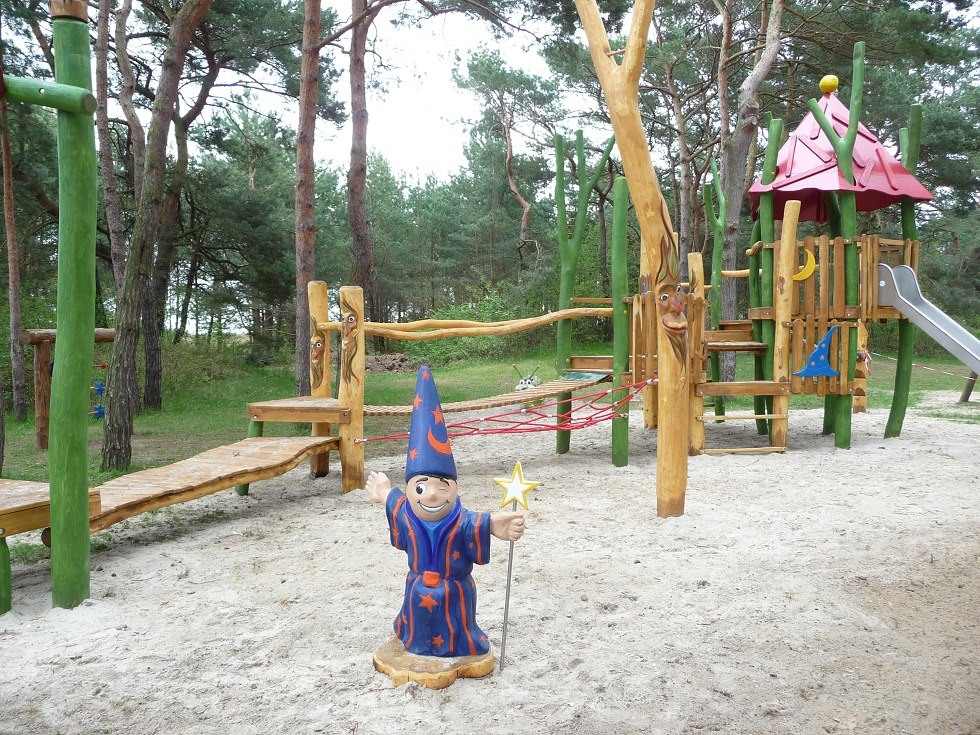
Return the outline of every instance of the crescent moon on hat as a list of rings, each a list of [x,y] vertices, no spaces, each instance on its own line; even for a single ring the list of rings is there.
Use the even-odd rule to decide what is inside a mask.
[[[806,257],[806,262],[796,275],[791,276],[793,281],[804,281],[812,275],[816,266],[816,260],[813,252],[809,250],[804,250]]]
[[[447,455],[452,455],[451,445],[449,440],[441,441],[435,438],[430,427],[427,434],[427,439],[431,447],[440,454]]]

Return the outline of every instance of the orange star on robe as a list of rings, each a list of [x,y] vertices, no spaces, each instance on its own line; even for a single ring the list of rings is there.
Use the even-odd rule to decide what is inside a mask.
[[[419,606],[427,609],[431,613],[434,608],[438,606],[438,602],[433,598],[431,594],[428,594],[420,599]]]

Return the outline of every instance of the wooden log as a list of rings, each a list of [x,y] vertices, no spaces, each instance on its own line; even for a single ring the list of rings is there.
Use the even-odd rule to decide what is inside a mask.
[[[774,302],[775,320],[773,363],[773,380],[789,387],[791,364],[791,330],[786,325],[791,322],[793,307],[793,276],[797,269],[798,249],[796,238],[797,226],[801,204],[797,199],[785,202],[782,224],[781,240],[775,254]],[[770,421],[770,438],[772,446],[787,446],[788,419],[781,418]],[[775,415],[788,415],[789,403],[788,393],[774,396],[772,411]]]
[[[0,616],[10,611],[12,603],[12,579],[9,549],[7,543],[6,538],[0,538]]]
[[[52,343],[56,342],[57,334],[57,329],[34,329],[20,331],[19,339],[22,344],[29,345],[35,345],[47,342]],[[115,330],[107,328],[94,328],[94,343],[110,343],[114,341],[115,337]]]
[[[329,398],[331,394],[330,338],[328,333],[316,328],[321,321],[327,321],[329,316],[328,287],[324,281],[310,281],[307,286],[309,311],[311,324],[310,329],[310,374],[311,398]],[[310,460],[310,469],[312,477],[324,477],[329,471],[329,451],[312,456]],[[332,424],[328,421],[316,421],[311,424],[311,436],[330,436],[332,432]]]
[[[723,422],[727,420],[751,420],[766,419],[785,418],[789,415],[761,414],[726,414],[718,416],[704,415],[697,418],[703,422]]]
[[[87,440],[90,380],[94,352],[95,250],[98,188],[93,118],[90,114],[58,111],[59,207],[57,326],[62,337],[52,380],[49,464],[52,534],[51,567],[53,605],[72,608],[90,595]],[[73,17],[56,17],[53,21],[55,81],[90,91],[92,87],[88,25],[84,15],[85,3],[71,2]]]
[[[339,403],[350,411],[349,422],[340,425],[340,456],[342,468],[342,488],[345,493],[364,486],[364,444],[357,441],[363,438],[365,369],[365,334],[363,329],[364,313],[363,291],[360,287],[346,286],[340,289],[340,309],[342,326],[338,396]]]
[[[35,413],[35,429],[36,445],[39,450],[46,450],[48,446],[48,441],[50,413],[51,371],[51,341],[37,342],[34,352],[34,391]]]
[[[613,313],[612,307],[580,307],[557,310],[540,316],[493,322],[479,322],[467,320],[435,320],[431,319],[402,323],[365,322],[361,330],[368,336],[379,336],[396,340],[419,341],[448,338],[479,336],[497,336],[517,333],[549,325],[559,321],[577,318],[611,318]],[[318,329],[335,331],[342,330],[342,326],[329,322],[317,322]]]
[[[787,447],[783,446],[770,446],[766,447],[737,448],[717,449],[707,449],[704,453],[708,455],[739,454],[756,454],[781,453],[786,451]]]
[[[698,386],[699,395],[706,396],[722,395],[731,396],[750,396],[759,395],[768,396],[789,395],[790,386],[788,382],[782,383],[771,381],[735,381],[715,384],[708,383]]]
[[[8,75],[4,75],[5,95],[8,100],[41,106],[72,113],[93,114],[96,109],[96,98],[90,91],[73,86]]]

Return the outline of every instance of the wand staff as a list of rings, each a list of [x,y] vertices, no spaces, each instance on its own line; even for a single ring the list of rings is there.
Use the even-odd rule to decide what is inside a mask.
[[[510,501],[512,511],[516,512],[519,501],[525,510],[529,509],[527,502],[527,494],[541,483],[524,480],[521,464],[517,461],[511,478],[495,478],[494,482],[504,490],[504,496],[500,507],[504,509]],[[512,539],[509,544],[509,551],[502,634],[500,656],[500,671],[503,671],[505,663],[505,652],[512,578],[514,543]]]

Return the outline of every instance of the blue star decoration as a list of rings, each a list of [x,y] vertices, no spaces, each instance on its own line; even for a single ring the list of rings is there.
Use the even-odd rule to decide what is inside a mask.
[[[829,352],[831,340],[834,333],[839,327],[834,324],[817,344],[808,359],[805,367],[793,374],[798,377],[833,377],[839,375],[838,371],[831,367],[829,363]]]

